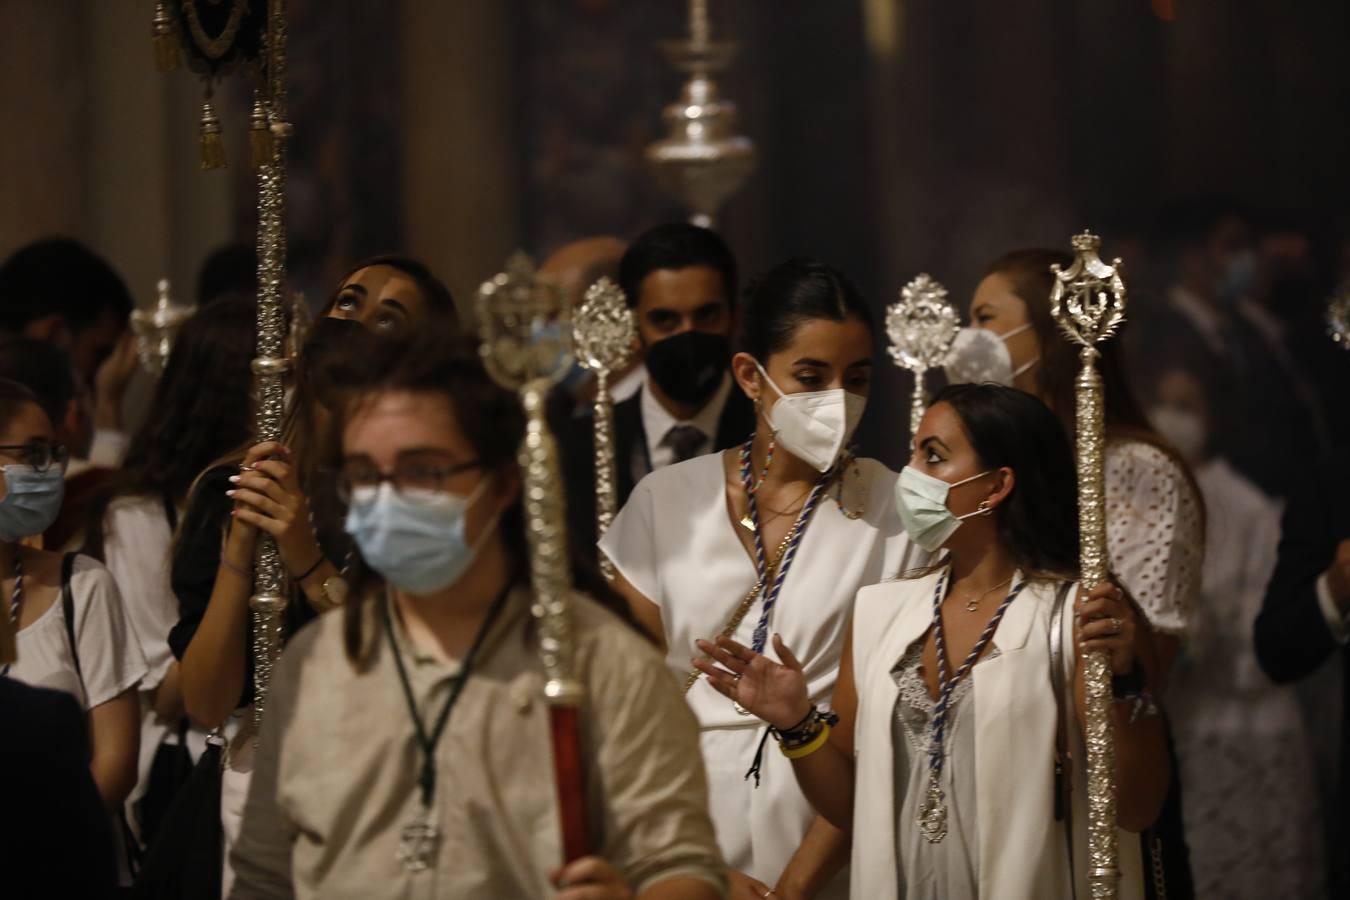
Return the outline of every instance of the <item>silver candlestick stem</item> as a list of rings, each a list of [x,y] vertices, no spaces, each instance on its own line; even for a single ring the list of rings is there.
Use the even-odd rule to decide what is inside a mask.
[[[960,329],[959,315],[948,299],[948,293],[944,286],[926,274],[920,274],[900,291],[900,300],[888,307],[885,325],[891,345],[889,352],[896,364],[912,372],[914,376],[910,415],[910,436],[914,439],[927,404],[923,377],[928,370],[943,364]]]
[[[723,203],[742,186],[755,167],[755,151],[750,139],[736,134],[736,111],[734,103],[721,98],[713,76],[728,68],[738,48],[732,42],[712,42],[707,0],[689,0],[689,40],[662,43],[660,47],[676,69],[688,75],[679,99],[662,112],[669,130],[666,138],[649,145],[645,155],[661,186],[690,210],[692,223],[711,228]]]
[[[1065,336],[1080,347],[1081,369],[1076,385],[1076,440],[1079,493],[1080,545],[1081,583],[1089,588],[1107,580],[1109,573],[1106,527],[1104,395],[1101,377],[1097,370],[1098,344],[1110,338],[1124,320],[1126,294],[1120,258],[1108,265],[1099,258],[1100,238],[1087,232],[1072,237],[1075,260],[1065,271],[1058,264],[1050,266],[1055,279],[1050,300],[1052,312]],[[1112,703],[1111,673],[1106,653],[1096,652],[1084,656],[1085,718],[1083,729],[1087,752],[1089,885],[1094,900],[1114,900],[1118,888],[1115,753],[1110,707]]]

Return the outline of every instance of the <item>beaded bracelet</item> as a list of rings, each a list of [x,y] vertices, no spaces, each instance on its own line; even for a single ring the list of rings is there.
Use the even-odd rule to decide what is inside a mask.
[[[816,742],[820,734],[838,721],[838,716],[834,713],[823,713],[814,705],[806,716],[794,726],[786,729],[770,729],[772,733],[785,753],[798,750]]]
[[[780,744],[781,751],[785,757],[794,760],[803,758],[812,754],[823,747],[828,740],[831,730],[829,722],[822,719],[820,723],[820,727],[814,738],[804,745],[795,747],[790,747],[785,743]]]

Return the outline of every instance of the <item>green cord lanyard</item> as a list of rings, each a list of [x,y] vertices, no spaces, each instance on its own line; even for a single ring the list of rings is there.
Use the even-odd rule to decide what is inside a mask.
[[[494,601],[478,631],[464,661],[460,674],[456,677],[430,735],[417,708],[409,678],[394,635],[392,619],[389,612],[389,602],[381,603],[387,637],[396,664],[407,707],[415,727],[417,741],[422,753],[422,764],[418,780],[423,808],[430,808],[434,796],[436,776],[435,753],[438,742],[445,729],[452,711],[471,674],[479,652],[492,625],[504,606],[510,591],[509,585]]]

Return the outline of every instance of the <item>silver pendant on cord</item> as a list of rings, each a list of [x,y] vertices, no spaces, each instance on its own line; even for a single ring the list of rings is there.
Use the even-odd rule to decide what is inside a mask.
[[[936,777],[930,776],[926,799],[921,805],[917,818],[917,823],[924,838],[931,843],[939,843],[945,838],[947,831],[945,797]]]
[[[407,825],[402,829],[397,853],[397,859],[404,869],[411,873],[421,872],[431,867],[435,859],[440,837],[439,829],[429,809],[425,815]]]

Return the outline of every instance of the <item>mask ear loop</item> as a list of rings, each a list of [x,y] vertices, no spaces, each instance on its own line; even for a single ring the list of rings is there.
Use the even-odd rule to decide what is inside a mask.
[[[994,511],[990,506],[988,500],[981,500],[975,511],[959,516],[954,516],[959,520],[964,520],[975,517],[980,517],[992,515]]]

